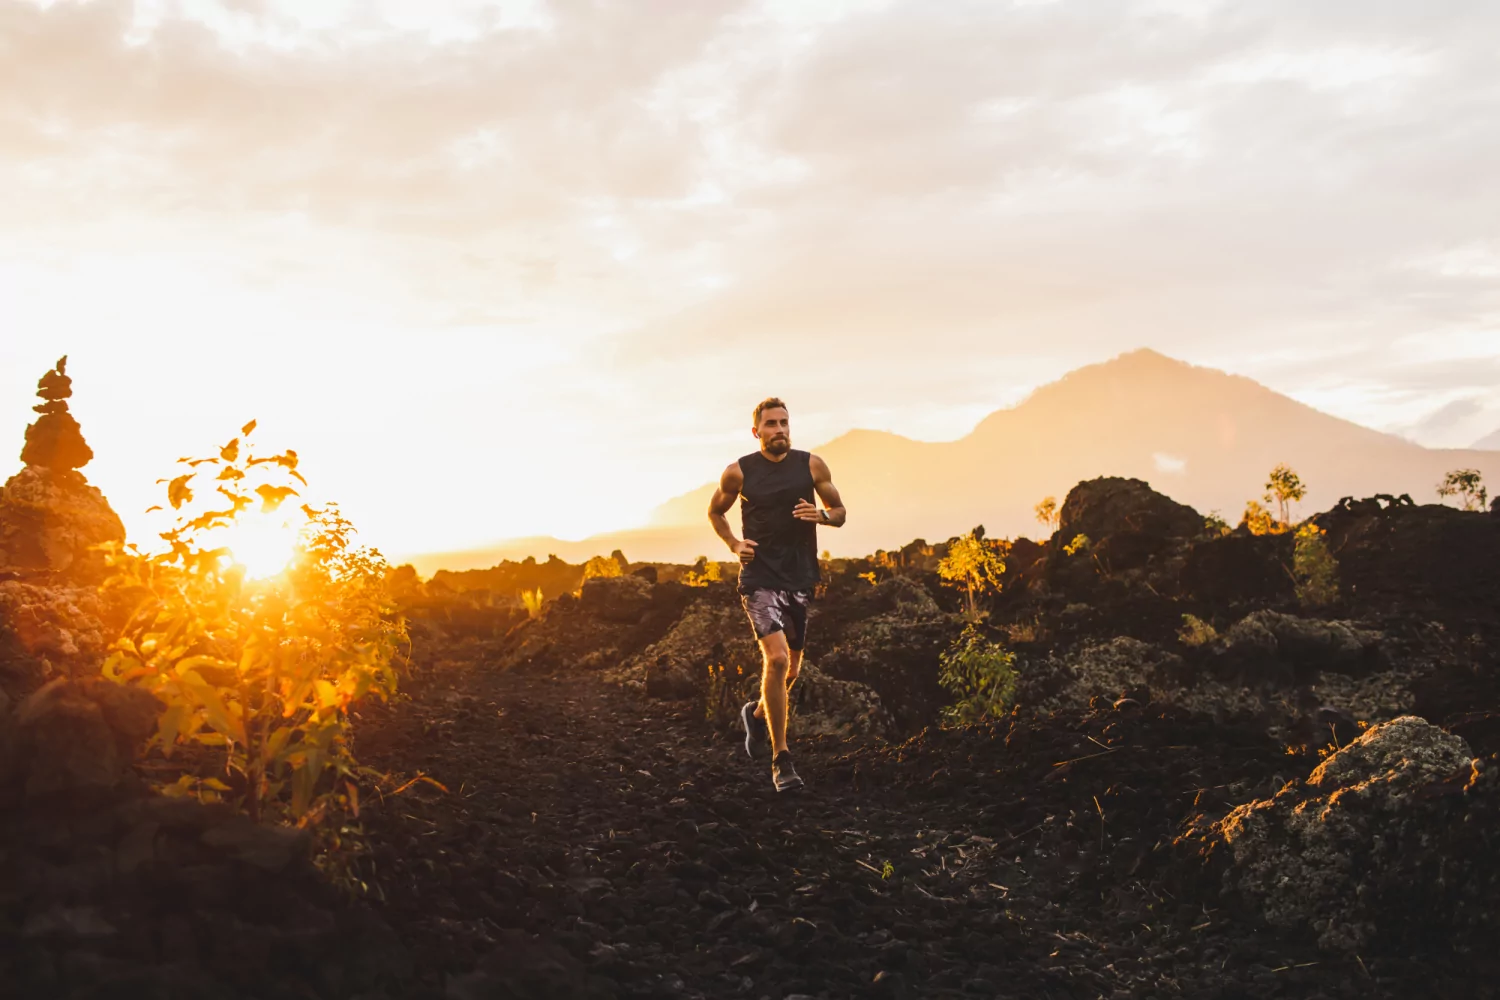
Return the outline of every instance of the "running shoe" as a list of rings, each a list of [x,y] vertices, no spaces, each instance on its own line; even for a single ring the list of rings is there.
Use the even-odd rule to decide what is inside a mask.
[[[803,781],[794,769],[789,751],[784,750],[774,757],[772,767],[772,777],[777,791],[782,792],[803,787]]]
[[[746,753],[751,757],[755,757],[756,753],[769,745],[769,734],[766,721],[762,718],[758,718],[753,714],[759,702],[751,701],[742,706],[741,717],[742,723],[746,733],[745,742]]]

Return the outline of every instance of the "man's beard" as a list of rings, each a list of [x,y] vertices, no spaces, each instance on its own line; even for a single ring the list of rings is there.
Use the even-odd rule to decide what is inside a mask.
[[[790,450],[790,443],[788,437],[779,437],[767,441],[764,446],[767,452],[774,455],[784,454]]]

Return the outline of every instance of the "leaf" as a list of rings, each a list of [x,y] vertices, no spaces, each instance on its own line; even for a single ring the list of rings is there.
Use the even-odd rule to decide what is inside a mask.
[[[242,427],[241,434],[247,436],[257,427],[257,420],[252,419]]]
[[[247,742],[242,722],[231,715],[214,687],[195,674],[188,673],[184,676],[184,680],[190,687],[203,706],[206,721],[218,733],[243,745]]]
[[[169,705],[158,720],[158,732],[160,737],[162,753],[165,757],[170,757],[181,732],[183,723],[187,713],[185,707],[181,703]]]
[[[279,487],[266,484],[256,487],[254,492],[262,498],[262,512],[268,512],[276,510],[285,499],[290,496],[300,496],[292,487]]]
[[[227,462],[233,462],[237,459],[239,451],[239,438],[233,439],[221,448],[220,456]]]
[[[191,501],[193,494],[187,484],[193,477],[195,473],[188,473],[170,480],[168,491],[169,501],[174,509],[180,509],[183,503]]]
[[[227,784],[215,778],[209,777],[201,780],[200,787],[211,789],[215,791],[226,792],[231,790]]]
[[[230,481],[239,480],[244,478],[244,472],[233,466],[226,466],[216,478],[219,481]]]
[[[164,510],[160,505],[154,505],[145,509],[145,513],[149,513]]]

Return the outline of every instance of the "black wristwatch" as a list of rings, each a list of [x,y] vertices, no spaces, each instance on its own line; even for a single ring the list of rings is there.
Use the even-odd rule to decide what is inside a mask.
[[[827,509],[820,509],[819,512],[821,523],[826,524],[831,523],[829,517]]]

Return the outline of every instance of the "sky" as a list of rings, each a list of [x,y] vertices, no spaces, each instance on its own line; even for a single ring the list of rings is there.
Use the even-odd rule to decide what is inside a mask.
[[[73,406],[98,457],[86,470],[138,537],[177,456],[208,454],[254,417],[263,449],[297,448],[315,499],[337,499],[368,541],[391,555],[457,549],[534,533],[573,538],[644,523],[656,503],[701,484],[752,447],[750,409],[768,393],[789,400],[795,444],[808,448],[857,426],[946,440],[1071,369],[1141,347],[1245,375],[1328,412],[1435,446],[1464,446],[1500,428],[1500,9],[1480,2],[932,2],[329,0],[0,0],[0,428],[18,457],[36,379],[65,352],[76,384]]]

